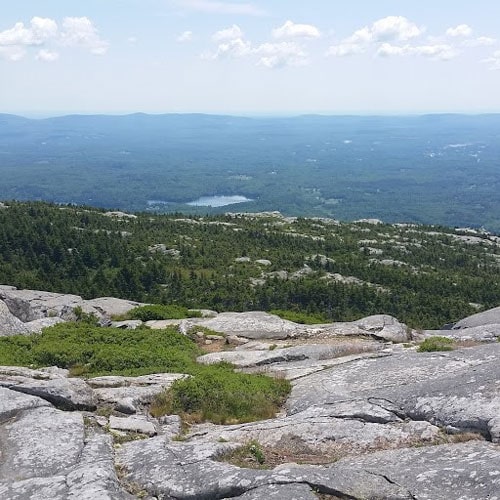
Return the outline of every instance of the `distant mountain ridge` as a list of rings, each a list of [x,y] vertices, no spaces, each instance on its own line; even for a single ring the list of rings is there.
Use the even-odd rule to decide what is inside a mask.
[[[469,115],[375,116],[335,116],[305,115],[294,117],[246,117],[198,114],[170,114],[152,115],[137,113],[126,115],[73,115],[36,119],[0,114],[0,199],[41,200],[134,210],[204,213],[222,213],[227,208],[193,207],[186,204],[201,197],[239,195],[252,200],[241,205],[241,210],[262,211],[278,210],[287,215],[332,217],[343,220],[374,217],[389,222],[400,221],[478,227],[500,232],[500,201],[497,195],[500,189],[498,162],[500,155],[500,114]]]

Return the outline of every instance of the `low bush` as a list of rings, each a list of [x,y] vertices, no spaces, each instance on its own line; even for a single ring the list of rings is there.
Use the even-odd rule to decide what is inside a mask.
[[[201,313],[197,311],[191,311],[185,307],[177,305],[167,305],[155,304],[153,305],[139,306],[129,311],[127,315],[126,315],[128,319],[135,319],[145,321],[173,319],[182,319],[190,317],[201,317]]]
[[[420,344],[417,350],[419,352],[427,352],[448,351],[453,350],[455,346],[455,342],[451,339],[445,337],[439,336],[434,336],[426,339]]]
[[[63,323],[44,329],[41,335],[0,337],[0,365],[18,365],[38,367],[53,365],[70,369],[72,376],[125,375],[134,376],[152,373],[171,372],[188,374],[190,377],[176,381],[169,390],[158,397],[150,410],[156,416],[168,413],[182,414],[186,421],[200,421],[209,420],[216,423],[245,422],[273,417],[290,391],[290,384],[287,380],[275,379],[262,375],[251,375],[234,372],[230,364],[199,365],[195,359],[202,352],[192,340],[172,329],[154,330],[143,328],[131,330],[93,326],[87,323]]]
[[[230,365],[223,363],[204,367],[200,367],[192,377],[175,381],[170,389],[159,396],[152,408],[153,415],[158,416],[162,414],[180,414],[187,420],[194,422],[201,422],[207,420],[220,424],[247,422],[274,417],[278,409],[290,392],[291,386],[287,380],[273,378],[263,375],[252,375],[234,372]]]
[[[200,351],[193,342],[173,329],[159,330],[142,329],[130,330],[97,327],[83,323],[63,323],[44,329],[43,334],[26,337],[18,336],[0,338],[0,364],[9,365],[57,366],[76,370],[74,374],[92,376],[106,374],[139,375],[157,372],[190,372],[196,364],[195,360]]]

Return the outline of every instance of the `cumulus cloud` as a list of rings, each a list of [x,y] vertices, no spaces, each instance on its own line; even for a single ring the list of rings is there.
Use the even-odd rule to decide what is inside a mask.
[[[452,37],[470,37],[472,34],[472,29],[466,24],[461,24],[455,27],[451,27],[446,30],[446,35]]]
[[[204,0],[177,0],[176,3],[182,7],[192,10],[201,12],[221,14],[233,14],[237,15],[260,16],[266,15],[266,12],[262,9],[251,3],[244,3],[228,1]]]
[[[225,57],[238,58],[246,56],[252,53],[252,49],[251,42],[245,40],[241,38],[237,38],[219,44],[216,52],[212,55],[211,59],[216,59]]]
[[[88,49],[93,55],[104,55],[108,50],[109,44],[106,40],[101,39],[97,29],[91,20],[87,17],[66,17],[63,21],[63,31],[61,35],[64,44],[73,47],[82,47]]]
[[[244,33],[238,25],[234,24],[231,27],[223,29],[217,32],[212,35],[212,40],[217,41],[215,42],[228,41],[237,39],[241,39],[244,37]]]
[[[312,25],[308,24],[297,24],[291,21],[292,20],[287,20],[282,26],[273,30],[272,34],[275,39],[288,39],[301,38],[312,39],[319,38],[321,34],[318,28]]]
[[[385,42],[397,42],[406,41],[421,35],[424,30],[413,23],[403,16],[389,16],[376,21],[370,26],[366,26],[357,30],[350,36],[342,40],[339,44],[331,46],[328,50],[328,55],[339,56],[345,56],[364,53],[370,45]]]
[[[176,41],[180,43],[184,43],[192,41],[193,37],[193,32],[191,31],[183,31],[178,37],[177,35]]]
[[[203,54],[202,57],[206,59],[237,58],[253,58],[257,64],[272,69],[287,66],[296,66],[305,64],[307,61],[307,55],[298,43],[291,41],[286,41],[270,43],[264,43],[257,45],[246,39],[244,33],[238,25],[232,25],[231,27],[220,30],[212,35],[212,40],[218,44],[215,52]]]
[[[372,27],[369,30],[373,41],[381,42],[394,40],[403,41],[418,37],[423,33],[423,29],[411,22],[406,18],[402,16],[388,16],[373,23]]]
[[[79,46],[86,48],[95,55],[103,55],[108,49],[109,43],[101,39],[97,30],[91,20],[86,17],[75,18],[71,17],[64,18],[61,29],[55,20],[49,18],[33,17],[28,26],[21,22],[16,23],[12,28],[0,32],[0,56],[8,60],[15,61],[22,59],[28,52],[29,47],[49,46],[37,52],[35,59],[51,62],[59,57],[59,53],[51,49],[50,45],[64,45],[72,47]]]
[[[279,43],[264,43],[257,47],[254,51],[260,58],[258,64],[271,69],[286,66],[300,66],[307,63],[307,53],[297,44],[293,42],[281,42]]]
[[[38,51],[36,58],[37,60],[45,62],[55,62],[58,58],[59,60],[59,53],[51,51],[44,49],[42,49]]]
[[[40,45],[49,39],[57,36],[58,30],[57,24],[54,20],[46,18],[34,17],[27,28],[23,22],[18,22],[11,28],[4,31],[0,32],[0,46],[27,46]]]

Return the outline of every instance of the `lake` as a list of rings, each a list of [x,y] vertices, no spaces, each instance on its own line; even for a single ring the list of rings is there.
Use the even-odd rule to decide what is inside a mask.
[[[230,196],[205,196],[201,197],[196,200],[187,203],[187,205],[193,206],[218,207],[246,202],[253,201],[253,200],[241,195],[234,195]]]

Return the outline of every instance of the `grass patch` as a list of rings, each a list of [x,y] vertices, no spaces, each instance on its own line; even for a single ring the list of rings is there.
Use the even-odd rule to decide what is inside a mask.
[[[191,317],[202,317],[201,313],[198,311],[190,310],[185,307],[177,305],[167,305],[155,304],[153,305],[139,306],[129,311],[126,315],[125,319],[133,319],[145,321],[156,320],[179,319],[183,319]]]
[[[428,352],[447,351],[452,351],[455,347],[455,342],[451,339],[445,337],[439,336],[434,336],[426,339],[418,346],[417,352]]]
[[[266,459],[264,450],[258,441],[252,440],[242,446],[219,455],[218,460],[223,461],[242,468],[265,469],[270,468],[266,463]]]
[[[292,388],[288,381],[265,376],[236,373],[230,364],[201,365],[196,362],[196,358],[202,351],[190,338],[177,332],[174,328],[162,330],[141,329],[133,330],[93,326],[85,323],[62,323],[43,330],[42,334],[30,336],[15,336],[0,338],[0,365],[20,365],[37,367],[54,366],[70,369],[70,373],[81,376],[118,375],[134,376],[160,372],[184,373],[192,376],[176,381],[169,390],[157,397],[151,409],[152,415],[179,414],[188,422],[198,422],[207,420],[217,423],[246,422],[273,417]]]
[[[290,321],[301,324],[320,324],[329,322],[328,318],[324,315],[320,313],[309,313],[287,310],[275,309],[268,312],[271,314],[273,314]]]
[[[234,372],[233,368],[225,363],[206,366],[199,366],[196,373],[191,377],[175,381],[171,388],[158,396],[151,407],[151,414],[156,417],[166,414],[179,414],[185,421],[194,422],[211,421],[218,424],[240,423],[270,418],[274,417],[279,408],[291,390],[291,385],[287,380],[272,378],[264,375],[246,374]]]
[[[15,336],[0,338],[0,365],[19,365],[39,367],[48,366],[56,366],[70,369],[74,375],[82,376],[115,375],[133,376],[161,372],[189,373],[195,364],[195,360],[200,351],[193,342],[173,329],[157,330],[144,329],[130,330],[96,327],[83,323],[63,323],[44,329],[42,334],[25,337]]]

